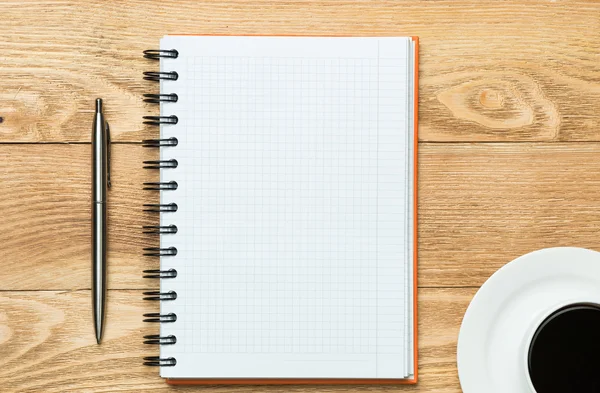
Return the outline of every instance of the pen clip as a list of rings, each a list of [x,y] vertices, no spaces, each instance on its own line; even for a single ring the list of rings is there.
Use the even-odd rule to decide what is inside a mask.
[[[110,130],[108,122],[105,122],[106,131],[107,137],[107,185],[109,189],[111,186],[111,143]]]

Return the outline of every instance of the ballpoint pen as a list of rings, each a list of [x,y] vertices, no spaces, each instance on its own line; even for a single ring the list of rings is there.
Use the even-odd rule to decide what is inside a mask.
[[[109,127],[102,112],[102,99],[96,99],[94,121],[92,133],[92,235],[92,297],[95,333],[97,342],[99,345],[102,337],[105,312],[106,288],[107,256],[107,188],[111,186],[110,181],[110,142]]]

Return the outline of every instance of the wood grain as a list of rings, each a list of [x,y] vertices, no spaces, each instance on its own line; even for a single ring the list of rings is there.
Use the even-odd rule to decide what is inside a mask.
[[[397,391],[398,387],[358,387],[350,386],[328,387],[239,387],[169,388],[158,375],[158,369],[141,365],[142,356],[157,355],[157,347],[142,344],[142,335],[158,333],[157,326],[142,322],[142,313],[153,311],[157,304],[142,301],[140,291],[109,291],[105,338],[101,346],[95,344],[91,318],[90,291],[51,292],[0,292],[0,354],[0,378],[3,393],[20,392],[143,392],[192,391],[217,392],[243,391],[296,392],[310,391],[347,392],[386,392]],[[460,392],[455,365],[455,349],[460,321],[474,290],[470,289],[425,289],[420,292],[421,383],[418,387],[400,388],[407,391],[454,393]]]
[[[30,145],[0,145],[0,174],[3,186],[0,190],[0,210],[4,214],[0,223],[0,253],[4,267],[0,271],[0,290],[26,290],[75,289],[90,288],[91,282],[90,258],[91,252],[91,190],[90,145],[75,144],[67,145],[53,145],[34,144]],[[157,181],[158,171],[142,170],[142,162],[146,159],[156,159],[159,151],[131,144],[112,144],[112,187],[109,191],[109,288],[142,288],[149,285],[154,288],[156,282],[141,279],[141,271],[146,268],[158,268],[158,262],[155,258],[142,257],[142,247],[155,246],[159,243],[156,236],[142,235],[142,225],[157,225],[158,215],[142,212],[143,203],[157,202],[158,195],[154,192],[142,190],[144,181]]]
[[[501,266],[516,257],[539,248],[566,245],[600,249],[600,241],[595,231],[600,225],[597,196],[600,185],[600,162],[597,158],[600,147],[599,143],[558,143],[450,144],[420,143],[419,161],[419,286],[431,287],[478,286]],[[6,186],[0,189],[0,208],[4,215],[0,223],[0,253],[3,257],[3,267],[0,271],[0,290],[68,290],[90,288],[89,145],[0,145],[0,173]],[[140,278],[142,269],[158,267],[155,258],[142,257],[142,247],[156,244],[156,237],[141,234],[142,225],[156,224],[158,217],[142,212],[142,205],[157,196],[151,192],[142,191],[142,182],[156,179],[157,173],[141,169],[142,161],[153,157],[157,152],[134,144],[114,144],[113,188],[110,193],[109,208],[111,224],[109,234],[109,288],[133,289],[154,287],[157,283]]]
[[[479,286],[501,266],[520,255],[545,247],[572,246],[600,249],[600,239],[596,236],[600,221],[598,206],[598,190],[600,186],[600,162],[597,158],[600,147],[597,143],[507,143],[503,144],[422,144],[419,153],[419,286]]]
[[[0,126],[0,141],[53,142],[88,141],[94,97],[104,97],[115,140],[136,141],[156,134],[156,130],[142,126],[141,117],[158,109],[141,101],[141,93],[157,91],[156,85],[141,78],[143,70],[156,70],[157,63],[141,58],[142,50],[157,47],[159,38],[166,34],[366,35],[418,35],[421,40],[420,83],[420,138],[425,141],[541,141],[600,140],[600,122],[597,111],[600,100],[600,70],[598,59],[600,43],[600,3],[593,1],[568,1],[554,2],[545,0],[486,2],[472,0],[444,1],[385,0],[255,1],[228,0],[96,1],[30,0],[25,2],[5,1],[0,4],[4,21],[1,36],[3,88],[0,92],[0,114],[5,120]]]

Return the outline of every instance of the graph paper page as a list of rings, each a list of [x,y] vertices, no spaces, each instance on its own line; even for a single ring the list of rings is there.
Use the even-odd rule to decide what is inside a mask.
[[[178,59],[161,59],[161,72],[177,71],[178,80],[161,82],[161,94],[177,93],[179,102],[161,104],[161,115],[177,115],[178,124],[161,126],[161,138],[177,137],[179,145],[161,149],[161,159],[177,159],[178,168],[161,170],[161,181],[177,181],[178,190],[161,192],[161,203],[178,203],[178,212],[161,214],[161,225],[177,224],[178,234],[161,236],[161,247],[177,247],[178,255],[161,258],[161,269],[177,269],[178,277],[161,280],[161,291],[175,291],[178,299],[161,303],[161,313],[177,313],[177,321],[161,325],[161,335],[176,335],[178,343],[161,347],[161,357],[175,357],[177,366],[160,368],[163,378],[403,378],[409,375],[412,337],[407,283],[413,288],[407,244],[411,241],[409,161],[412,137],[408,137],[412,94],[409,69],[410,38],[192,37],[164,37],[160,48],[178,50]]]

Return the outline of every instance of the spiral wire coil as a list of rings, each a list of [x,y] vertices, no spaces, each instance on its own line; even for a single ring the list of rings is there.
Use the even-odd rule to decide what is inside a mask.
[[[142,227],[143,234],[160,236],[177,234],[178,228],[174,223],[167,225],[146,225]],[[143,162],[143,168],[149,170],[168,170],[177,169],[179,162],[175,159],[167,159],[165,160],[149,160]],[[177,248],[172,246],[162,247],[162,241],[160,247],[144,247],[144,256],[157,258],[177,256]],[[177,203],[143,204],[143,211],[150,214],[175,213],[178,209]],[[174,71],[160,72],[150,71],[143,73],[143,78],[149,81],[160,82],[174,81],[178,79],[178,73]],[[144,182],[143,190],[164,192],[177,190],[179,184],[175,181]],[[153,301],[172,301],[178,298],[175,291],[168,290],[166,291],[143,291],[144,300]],[[142,141],[142,146],[148,148],[172,148],[178,146],[178,140],[174,137],[159,139],[148,139]],[[176,313],[146,313],[142,321],[150,323],[174,323],[178,320]],[[174,125],[178,123],[178,117],[174,115],[167,116],[143,116],[144,124],[151,126]],[[174,103],[180,98],[174,93],[167,94],[143,94],[143,101],[151,104]],[[154,269],[143,270],[143,277],[151,279],[175,279],[178,273],[176,269],[171,268],[166,270]],[[176,335],[145,335],[143,344],[154,345],[175,345],[177,341]],[[174,367],[178,361],[172,357],[149,356],[144,358],[143,365],[162,367]],[[144,57],[151,60],[160,60],[161,58],[176,59],[179,54],[177,50],[144,50]]]

